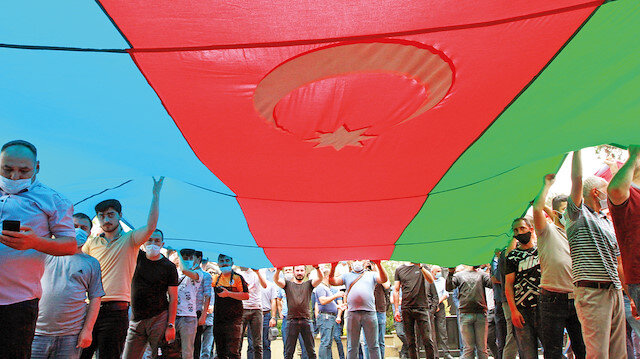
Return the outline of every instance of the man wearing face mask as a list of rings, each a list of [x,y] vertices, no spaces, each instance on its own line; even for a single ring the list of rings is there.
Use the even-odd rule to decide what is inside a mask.
[[[198,325],[194,345],[194,358],[199,359],[202,347],[203,335],[206,323],[207,311],[211,300],[212,288],[212,279],[211,275],[202,269],[203,257],[202,251],[195,251],[194,262],[195,270],[198,271],[202,279],[199,287],[197,288],[196,303],[198,321]]]
[[[38,314],[38,301],[42,294],[40,281],[44,270],[46,254],[57,256],[75,254],[77,249],[72,217],[73,207],[69,201],[53,190],[40,183],[36,178],[39,168],[36,148],[29,142],[18,140],[5,143],[0,150],[0,222],[8,226],[12,220],[20,223],[13,222],[19,231],[3,230],[0,236],[0,262],[3,269],[0,273],[0,350],[0,358],[29,358]]]
[[[314,293],[318,301],[318,307],[317,324],[319,328],[320,336],[320,344],[318,357],[321,359],[331,359],[332,356],[331,351],[332,342],[335,336],[336,325],[336,321],[339,311],[339,306],[342,302],[344,292],[331,287],[329,283],[330,264],[324,264],[320,266],[324,277],[322,283],[314,289]],[[337,345],[338,352],[341,359],[345,359],[341,341]]]
[[[153,358],[157,358],[158,348],[162,341],[170,342],[175,339],[175,328],[178,294],[178,276],[175,264],[161,254],[160,251],[164,244],[162,230],[156,229],[144,246],[144,251],[140,250],[138,254],[137,263],[132,282],[132,294],[131,298],[132,318],[130,322],[123,354],[124,359],[141,359],[148,343],[150,347],[150,352]]]
[[[544,215],[546,198],[550,188],[555,181],[555,174],[549,174],[544,177],[542,190],[535,200],[533,206],[533,215],[539,253],[541,273],[540,294],[538,301],[540,317],[540,334],[546,356],[553,358],[562,358],[563,352],[564,330],[568,332],[571,342],[571,347],[576,358],[585,358],[585,348],[581,330],[581,325],[575,309],[573,287],[571,271],[571,257],[565,229],[566,218],[564,214],[567,206],[567,196],[557,196],[552,201],[552,217],[555,223],[548,223]]]
[[[335,269],[338,263],[333,263],[329,275],[329,283],[334,286],[345,285],[346,289],[344,301],[347,303],[347,334],[348,340],[347,344],[348,359],[357,359],[360,340],[361,331],[363,331],[369,356],[372,359],[376,359],[380,358],[380,352],[378,338],[378,323],[374,292],[376,283],[383,284],[387,282],[388,278],[386,273],[382,267],[380,261],[372,261],[376,266],[376,272],[369,271],[365,271],[365,260],[355,260],[351,265],[352,271],[344,274],[341,277],[335,278]]]
[[[538,302],[540,278],[540,264],[537,247],[532,240],[533,228],[528,218],[517,218],[512,223],[513,236],[518,242],[518,246],[507,253],[506,262],[505,292],[515,330],[515,334],[521,359],[531,359],[538,358],[538,345],[540,322],[538,308]]]
[[[571,174],[572,182],[571,192],[565,214],[567,218],[566,228],[571,257],[576,311],[580,320],[588,358],[617,358],[626,356],[626,329],[622,289],[625,284],[620,252],[612,223],[602,211],[608,206],[607,197],[607,182],[602,178],[593,176],[582,179],[582,164],[580,151],[575,151],[573,155]]]
[[[608,187],[609,199],[611,203],[610,210],[624,266],[625,278],[629,289],[628,294],[634,303],[640,303],[640,146],[631,144],[628,148],[629,156],[627,161],[619,170],[612,179]]]
[[[76,254],[69,256],[47,256],[45,264],[45,272],[41,280],[43,293],[40,303],[35,337],[32,346],[31,358],[35,359],[56,357],[73,359],[79,357],[82,349],[90,345],[92,338],[92,330],[98,314],[101,297],[105,294],[102,287],[100,265],[96,259],[83,253],[81,249],[86,240],[91,229],[91,219],[85,214],[76,212],[73,217],[76,233],[77,249]],[[85,303],[85,298],[89,298],[89,305]]]
[[[213,276],[212,281],[215,294],[214,307],[214,322],[213,329],[214,339],[218,357],[220,359],[241,359],[242,330],[243,306],[242,300],[249,300],[248,285],[243,277],[232,269],[233,263],[232,257],[220,253],[218,259],[218,265],[221,271],[221,274]]]
[[[203,279],[199,272],[195,270],[196,264],[194,263],[195,251],[192,249],[183,248],[177,253],[173,254],[172,260],[178,269],[177,309],[175,327],[176,337],[180,339],[181,359],[193,359],[195,338],[197,330],[197,324],[198,320],[197,316],[196,295],[197,289]]]
[[[82,248],[84,252],[98,259],[101,265],[103,286],[106,293],[102,300],[100,311],[94,329],[92,346],[84,349],[81,358],[86,359],[91,359],[96,351],[98,359],[119,359],[123,351],[129,325],[128,311],[131,294],[131,281],[133,277],[140,246],[146,242],[155,230],[159,215],[159,199],[164,177],[156,181],[153,177],[152,199],[146,225],[125,233],[120,223],[122,216],[122,206],[118,200],[110,199],[98,203],[95,207],[96,215],[102,232],[99,236],[90,237]]]

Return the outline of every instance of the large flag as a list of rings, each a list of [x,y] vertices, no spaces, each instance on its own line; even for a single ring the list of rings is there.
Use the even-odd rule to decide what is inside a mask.
[[[200,248],[212,257],[222,252],[236,257],[236,263],[254,267],[318,263],[354,258],[410,260],[444,265],[488,263],[493,249],[509,241],[511,219],[520,216],[534,197],[545,173],[554,172],[567,151],[603,143],[638,143],[640,128],[640,4],[634,0],[479,1],[467,0],[299,1],[110,0],[53,2],[40,0],[0,4],[0,140],[27,139],[40,148],[41,180],[74,200],[76,210],[93,214],[93,205],[105,198],[120,198],[125,219],[134,226],[145,223],[151,192],[151,175],[169,176],[161,197],[160,225],[170,246]]]

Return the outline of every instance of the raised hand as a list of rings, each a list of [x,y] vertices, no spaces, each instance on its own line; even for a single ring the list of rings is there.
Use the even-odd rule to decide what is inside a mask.
[[[554,184],[556,175],[554,174],[548,174],[544,176],[543,181],[544,185],[546,186],[550,186]]]
[[[162,176],[157,180],[156,181],[155,177],[152,177],[154,183],[152,192],[154,196],[158,196],[162,188],[164,179],[166,177]]]

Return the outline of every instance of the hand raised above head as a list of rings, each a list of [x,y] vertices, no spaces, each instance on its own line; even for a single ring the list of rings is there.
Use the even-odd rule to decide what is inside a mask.
[[[555,181],[556,174],[548,174],[544,176],[543,180],[544,184],[550,186],[551,184],[552,186]]]
[[[154,183],[153,185],[153,189],[152,191],[154,195],[158,195],[160,192],[162,188],[165,176],[161,176],[157,181],[155,178],[156,177],[152,177]]]

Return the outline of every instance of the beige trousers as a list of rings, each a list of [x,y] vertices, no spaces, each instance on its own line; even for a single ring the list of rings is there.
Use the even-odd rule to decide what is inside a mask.
[[[580,287],[575,287],[575,307],[582,326],[583,337],[585,342],[587,359],[626,359],[626,326],[622,291],[615,289],[600,289]]]

